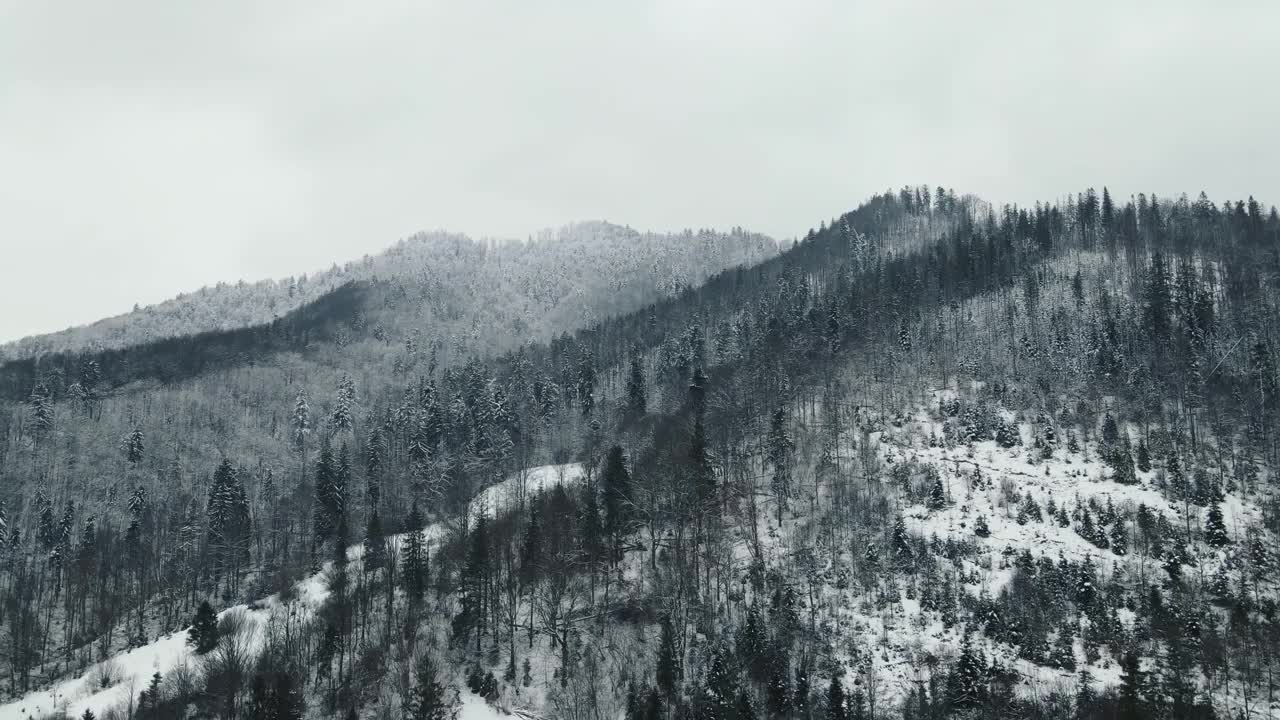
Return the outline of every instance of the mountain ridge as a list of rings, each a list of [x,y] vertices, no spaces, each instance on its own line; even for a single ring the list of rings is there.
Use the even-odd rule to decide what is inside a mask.
[[[147,341],[267,323],[286,314],[353,279],[371,279],[368,269],[378,264],[386,274],[412,273],[413,268],[387,268],[387,261],[395,256],[420,265],[423,259],[413,258],[414,249],[430,245],[459,244],[489,252],[501,252],[502,248],[560,245],[583,241],[605,244],[616,238],[640,242],[656,238],[697,238],[708,234],[741,238],[742,243],[754,243],[754,247],[742,247],[742,254],[729,250],[727,260],[745,261],[758,255],[774,242],[765,236],[736,229],[724,234],[706,230],[671,233],[639,232],[628,226],[602,221],[579,221],[533,233],[527,240],[486,238],[474,239],[465,234],[440,231],[414,233],[377,253],[318,272],[250,282],[220,282],[124,313],[61,330],[31,335],[0,343],[0,361],[25,359],[49,352],[115,349]],[[130,327],[145,322],[187,322],[169,331],[134,331]],[[222,306],[225,311],[194,318],[197,307],[208,305]],[[694,276],[704,270],[694,266]]]
[[[458,352],[393,322],[409,305],[399,290],[376,289],[391,336],[354,335],[310,357],[293,354],[80,402],[11,405],[0,463],[14,563],[0,582],[17,616],[54,635],[49,651],[8,656],[15,691],[48,668],[89,669],[95,646],[115,650],[184,626],[202,601],[223,607],[285,589],[332,558],[325,601],[312,618],[268,637],[259,656],[241,658],[267,689],[282,681],[309,688],[308,717],[400,715],[424,651],[436,661],[432,676],[504,706],[546,716],[771,718],[1210,717],[1272,702],[1266,681],[1278,587],[1268,574],[1279,546],[1276,274],[1280,219],[1254,203],[1165,202],[1140,196],[1120,206],[1090,190],[1058,203],[999,209],[922,186],[876,196],[759,264],[719,271],[637,307],[559,330],[484,356]],[[219,674],[232,645],[168,674],[157,690],[165,705],[196,716],[253,700],[253,688]],[[471,499],[533,467],[581,462],[582,483],[511,496],[504,510],[480,522]],[[91,595],[87,614],[58,602],[53,579]],[[98,546],[142,548],[131,575]],[[429,571],[412,535],[432,521],[449,530],[426,542]]]

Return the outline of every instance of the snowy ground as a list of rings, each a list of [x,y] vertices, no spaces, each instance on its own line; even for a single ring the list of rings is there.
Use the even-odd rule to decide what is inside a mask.
[[[125,705],[147,687],[154,673],[166,674],[182,664],[194,661],[188,643],[189,630],[180,630],[148,644],[114,656],[77,677],[67,679],[0,706],[0,720],[23,720],[63,714],[78,719],[87,709],[102,717],[109,708]],[[472,512],[492,514],[512,507],[523,499],[557,484],[578,482],[585,472],[579,463],[536,467],[518,474],[479,493],[472,504]],[[219,613],[219,619],[231,613],[246,613],[250,645],[255,648],[261,641],[262,630],[273,613],[311,613],[322,605],[328,594],[325,578],[326,567],[319,572],[300,581],[287,605],[274,595],[251,604],[234,606]],[[504,716],[475,695],[463,692],[460,720],[487,720]],[[442,523],[436,523],[423,528],[428,541],[437,541],[446,531]],[[97,685],[104,664],[111,668],[116,681],[106,688]],[[348,547],[348,557],[356,562],[363,557],[363,544]]]
[[[937,468],[952,503],[936,511],[919,504],[902,508],[906,527],[914,535],[975,541],[986,551],[989,564],[965,561],[966,570],[979,573],[980,585],[960,588],[972,594],[984,590],[995,596],[1013,573],[1000,567],[1006,548],[1079,562],[1089,557],[1105,575],[1122,568],[1136,576],[1142,559],[1134,546],[1123,557],[1097,547],[1079,535],[1074,527],[1062,527],[1049,519],[1017,523],[1018,504],[1006,502],[1006,490],[1033,497],[1043,509],[1050,498],[1070,511],[1093,500],[1131,513],[1141,504],[1181,526],[1184,508],[1169,503],[1153,485],[1156,472],[1137,472],[1138,484],[1124,485],[1110,479],[1111,471],[1099,460],[1097,443],[1089,443],[1088,453],[1069,453],[1061,444],[1045,459],[1033,447],[1032,425],[1021,423],[1022,445],[1004,449],[993,440],[948,448],[930,444],[930,437],[942,438],[941,422],[928,410],[922,410],[903,424],[872,435],[887,474],[894,464],[914,461]],[[870,666],[881,702],[896,703],[928,676],[924,668],[957,655],[961,643],[962,625],[946,630],[933,614],[922,613],[918,601],[905,598],[878,608],[868,595],[856,590],[836,590],[828,585],[826,600],[836,648],[848,669],[846,683],[866,688]],[[1051,689],[1074,693],[1075,673],[1037,665],[1019,658],[1007,647],[975,633],[973,645],[1022,675],[1021,691],[1039,694]],[[1245,528],[1258,523],[1259,511],[1255,500],[1229,492],[1222,505],[1228,531],[1241,538]],[[1104,649],[1099,662],[1087,665],[1079,638],[1074,649],[1079,669],[1089,669],[1098,689],[1119,684],[1119,666]],[[1206,577],[1223,561],[1220,553],[1204,552],[1194,559]],[[974,534],[977,517],[985,516],[991,535],[984,539]],[[1190,526],[1199,527],[1206,511],[1192,506]],[[1146,573],[1163,573],[1156,561],[1146,559]],[[976,488],[971,480],[976,467],[986,481]],[[1132,623],[1132,612],[1121,611],[1121,622]],[[1136,446],[1137,428],[1128,428]]]

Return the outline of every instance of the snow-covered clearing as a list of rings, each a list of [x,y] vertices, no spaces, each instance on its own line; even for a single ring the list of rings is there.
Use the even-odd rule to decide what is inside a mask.
[[[50,687],[31,692],[23,697],[0,706],[0,720],[24,720],[64,714],[78,719],[87,709],[102,717],[109,708],[126,705],[147,687],[156,671],[164,675],[182,665],[196,662],[188,643],[189,631],[185,629],[162,637],[148,644],[114,656],[92,667],[80,676],[59,681]],[[298,582],[288,601],[282,601],[277,594],[249,604],[236,605],[219,613],[220,620],[232,613],[243,613],[246,619],[244,639],[255,652],[261,644],[266,623],[277,613],[307,616],[322,606],[328,595],[326,576],[331,564],[327,563],[320,571]],[[472,513],[483,512],[490,516],[513,507],[524,499],[559,484],[575,483],[583,477],[584,467],[575,463],[535,467],[517,474],[478,493],[472,504]],[[465,720],[487,720],[504,716],[477,696],[463,692],[460,719]],[[422,530],[429,543],[438,540],[448,531],[444,523],[432,523]],[[348,547],[347,555],[352,562],[363,558],[363,543]],[[106,688],[101,685],[104,674],[111,680]],[[395,535],[388,539],[397,543],[403,536]]]
[[[185,629],[160,638],[151,643],[114,656],[92,667],[81,676],[60,682],[50,688],[30,693],[22,698],[0,706],[0,720],[25,720],[29,717],[37,719],[60,712],[78,718],[88,709],[101,716],[108,708],[126,704],[147,687],[154,673],[166,674],[191,659],[191,649],[188,643],[189,631]],[[245,632],[249,634],[248,641],[253,644],[260,642],[260,632],[265,621],[275,610],[287,607],[279,602],[275,595],[252,605],[236,605],[219,613],[219,620],[231,613],[245,612],[247,620]],[[320,605],[313,592],[299,592],[297,601],[309,611]],[[113,682],[107,687],[100,687],[105,675]],[[304,583],[312,582],[313,578],[308,578]]]

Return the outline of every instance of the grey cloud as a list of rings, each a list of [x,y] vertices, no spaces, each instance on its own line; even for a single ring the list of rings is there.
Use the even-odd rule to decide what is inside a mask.
[[[739,225],[781,237],[794,236],[887,187],[927,181],[1001,201],[1028,202],[1107,183],[1119,194],[1208,191],[1215,200],[1252,194],[1271,204],[1280,196],[1275,127],[1280,126],[1280,97],[1266,85],[1280,62],[1272,28],[1280,26],[1280,5],[1271,2],[1134,4],[1102,3],[701,2],[599,3],[126,2],[13,2],[0,7],[0,277],[0,339],[59,329],[220,280],[290,275],[370,253],[417,229],[442,227],[483,235],[522,237],[542,227],[598,217],[655,230]]]

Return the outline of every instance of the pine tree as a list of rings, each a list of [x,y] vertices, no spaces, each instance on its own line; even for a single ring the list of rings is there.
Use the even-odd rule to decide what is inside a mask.
[[[677,649],[671,620],[669,616],[663,619],[656,663],[656,676],[657,686],[663,696],[670,701],[677,697],[682,671],[680,659]]]
[[[810,699],[810,683],[808,670],[803,662],[796,665],[795,674],[794,692],[792,698],[792,708],[797,718],[805,718],[809,717]]]
[[[754,605],[749,608],[746,620],[739,634],[736,649],[739,660],[747,669],[749,676],[757,682],[763,682],[767,680],[767,663],[765,643],[765,629],[758,610]]]
[[[647,411],[647,393],[641,355],[636,350],[632,355],[630,363],[630,371],[626,385],[627,403],[628,412],[634,417],[642,417]]]
[[[294,410],[292,416],[293,438],[296,447],[300,450],[305,450],[305,441],[311,430],[310,414],[309,405],[305,389],[300,389],[296,397]]]
[[[602,560],[605,554],[604,526],[601,520],[597,493],[595,488],[587,484],[583,489],[579,506],[579,520],[578,524],[580,547],[583,555],[588,564],[594,565]]]
[[[204,655],[216,648],[219,641],[219,632],[217,616],[209,602],[205,599],[198,607],[188,638],[188,643],[194,647],[197,654]]]
[[[741,689],[738,694],[734,709],[734,716],[735,720],[754,720],[758,717],[754,705],[749,694],[745,689]]]
[[[1093,717],[1094,704],[1096,700],[1096,696],[1092,686],[1093,679],[1088,670],[1084,669],[1079,672],[1078,679],[1078,687],[1076,696],[1074,720],[1086,720]]]
[[[643,720],[643,714],[644,712],[638,690],[633,682],[629,683],[626,698],[626,706],[624,720]]]
[[[522,581],[528,585],[537,577],[537,571],[543,561],[543,539],[539,507],[538,509],[536,502],[530,509],[529,516],[521,546],[520,557]]]
[[[714,652],[705,680],[705,691],[717,718],[732,718],[734,712],[739,689],[737,671],[724,648],[718,648]]]
[[[387,453],[386,442],[380,429],[375,424],[369,431],[365,449],[365,462],[367,478],[367,484],[368,504],[370,508],[376,508],[380,505],[381,493],[381,474]]]
[[[616,445],[608,451],[602,476],[605,523],[605,530],[611,539],[613,559],[617,560],[622,537],[629,531],[631,512],[630,506],[631,486],[631,478],[627,468],[621,447]]]
[[[156,709],[161,699],[161,684],[162,676],[158,670],[153,675],[148,687],[143,689],[139,694],[138,707],[140,717],[151,717],[147,712]]]
[[[1109,454],[1110,450],[1115,447],[1119,440],[1119,432],[1117,423],[1115,417],[1110,413],[1106,413],[1104,420],[1101,436],[1102,441],[1106,447],[1105,453]]]
[[[1215,548],[1222,548],[1228,546],[1231,541],[1225,525],[1220,503],[1212,503],[1209,508],[1205,528],[1205,542]]]
[[[1110,455],[1110,463],[1114,471],[1113,480],[1120,484],[1136,484],[1137,480],[1131,447],[1131,441],[1126,433],[1117,447],[1112,448]]]
[[[689,464],[692,484],[696,491],[700,502],[705,506],[716,498],[718,489],[710,460],[704,422],[705,408],[706,378],[700,365],[694,369],[689,389],[689,396],[694,418],[694,426],[689,445]]]
[[[1021,435],[1017,425],[1001,419],[997,426],[994,438],[1001,447],[1008,448],[1012,448],[1021,444]]]
[[[1055,666],[1059,668],[1074,671],[1076,667],[1076,662],[1074,652],[1074,640],[1072,630],[1065,624],[1059,631],[1051,658]]]
[[[847,716],[844,688],[838,675],[833,675],[829,685],[826,700],[825,720],[846,720]]]
[[[1141,439],[1138,445],[1136,466],[1139,471],[1144,472],[1148,472],[1152,469],[1149,449],[1144,439]]]
[[[642,720],[662,720],[663,716],[663,702],[661,696],[656,688],[650,688],[646,696],[644,706]]]
[[[981,652],[973,649],[970,634],[966,627],[962,642],[960,655],[948,681],[948,689],[949,699],[954,707],[963,708],[974,707],[986,699],[986,665]]]
[[[486,602],[488,598],[490,558],[488,520],[482,513],[477,519],[468,539],[468,549],[462,579],[464,591],[459,615],[455,619],[455,631],[464,638],[474,628],[478,652],[486,613]]]
[[[378,511],[374,509],[371,513],[368,521],[364,543],[364,568],[368,571],[376,571],[384,567],[387,561],[387,553],[381,521]]]
[[[336,525],[336,515],[340,504],[337,496],[336,473],[332,452],[327,440],[322,445],[319,458],[316,465],[315,482],[315,503],[313,509],[313,528],[315,539],[318,544],[323,543],[331,537]]]
[[[986,519],[984,515],[979,515],[975,522],[975,535],[982,538],[990,537],[991,533]]]
[[[782,523],[782,514],[786,507],[791,485],[791,459],[794,443],[788,435],[786,427],[786,416],[784,408],[778,408],[772,416],[767,440],[768,460],[773,469],[771,488],[777,500],[778,522]]]
[[[1119,520],[1111,526],[1110,535],[1110,546],[1113,553],[1118,556],[1125,556],[1128,551],[1128,534],[1123,520]]]
[[[948,504],[947,498],[940,474],[935,474],[930,489],[930,493],[928,503],[928,507],[933,510],[938,510],[945,509]]]
[[[403,580],[407,594],[411,602],[420,602],[424,595],[428,580],[427,575],[427,550],[422,532],[423,520],[418,508],[418,504],[415,500],[405,523],[405,534],[402,541],[403,561]]]
[[[594,394],[597,377],[594,354],[588,349],[583,349],[579,357],[576,381],[576,391],[583,417],[589,417],[594,407],[595,398]]]
[[[344,373],[339,382],[333,410],[330,419],[330,425],[336,433],[351,431],[353,424],[353,408],[356,401],[356,393],[355,384],[351,377]]]
[[[903,517],[899,514],[895,520],[892,532],[892,545],[894,556],[900,566],[907,567],[911,565],[913,560],[913,554]]]
[[[1143,674],[1140,669],[1139,656],[1131,650],[1124,654],[1120,663],[1121,671],[1119,697],[1120,717],[1137,719],[1145,717],[1145,709],[1142,697],[1143,689]]]
[[[122,443],[122,448],[125,454],[126,460],[132,465],[136,466],[142,459],[144,451],[144,438],[141,429],[135,427],[124,439]]]
[[[447,689],[439,680],[436,663],[429,653],[424,653],[418,660],[415,670],[415,684],[411,696],[406,703],[405,720],[451,720],[457,716],[457,702],[449,697]]]
[[[28,402],[31,408],[31,415],[37,441],[41,440],[50,435],[54,429],[54,410],[53,403],[48,391],[45,386],[41,385],[34,389],[29,397]]]
[[[855,688],[851,696],[846,700],[849,720],[868,720],[866,709],[866,700],[863,692],[861,688]]]
[[[790,710],[792,705],[791,699],[790,674],[785,648],[780,647],[774,650],[769,666],[766,691],[767,707],[772,716],[785,717]]]
[[[53,503],[46,497],[42,491],[37,491],[36,505],[39,509],[39,518],[37,530],[37,538],[46,553],[51,551],[58,541],[58,533],[53,508]]]

